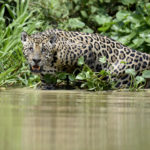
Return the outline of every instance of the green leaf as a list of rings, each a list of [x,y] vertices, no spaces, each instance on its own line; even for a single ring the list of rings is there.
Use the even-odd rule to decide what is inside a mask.
[[[118,41],[122,43],[122,44],[126,44],[132,41],[130,40],[135,37],[137,33],[136,32],[132,32],[132,33],[125,36],[122,36]]]
[[[15,19],[15,14],[13,10],[12,10],[8,4],[4,5],[6,6],[10,16],[14,19]]]
[[[59,73],[58,76],[59,79],[64,80],[67,78],[67,73]]]
[[[91,78],[91,74],[90,71],[88,71],[85,73],[86,77],[87,78]]]
[[[148,29],[145,30],[140,32],[139,37],[140,37],[145,41],[148,43],[150,43],[150,35],[149,37],[150,33],[150,30]]]
[[[94,6],[91,6],[91,10],[90,8],[92,14],[93,14],[98,11],[98,8]]]
[[[88,89],[89,90],[93,91],[93,90],[97,89],[96,88],[93,81],[87,83]]]
[[[148,79],[146,78],[150,78],[150,70],[145,70],[144,72],[143,70],[142,77]]]
[[[93,33],[94,31],[90,28],[84,28],[82,31],[85,33]]]
[[[144,77],[140,76],[137,76],[136,79],[136,83],[139,84],[145,82],[145,81]]]
[[[101,25],[111,22],[112,18],[110,16],[100,15],[96,15],[95,17],[94,15],[94,19],[93,17],[94,21],[95,21],[100,25]]]
[[[75,76],[71,74],[69,76],[69,80],[73,82],[74,80],[75,82]]]
[[[83,88],[85,88],[87,85],[87,83],[82,83],[80,87]]]
[[[95,87],[90,87],[92,88],[88,87],[89,89],[87,90],[92,91],[93,91],[97,88]]]
[[[145,16],[145,20],[148,25],[150,25],[150,19],[148,15],[146,18]]]
[[[106,64],[106,57],[105,56],[100,58],[99,57],[99,61],[104,64],[105,62]]]
[[[108,74],[108,72],[104,70],[101,70],[99,74],[103,76],[107,76]]]
[[[134,69],[126,69],[125,72],[127,74],[134,76],[136,75],[136,73]]]
[[[150,3],[145,3],[146,10],[149,16],[150,12]]]
[[[139,37],[136,37],[133,41],[133,42],[137,48],[138,47],[140,46],[144,43],[144,39]]]
[[[82,10],[80,12],[81,14],[84,18],[88,18],[88,15],[86,11]]]
[[[130,15],[130,12],[125,10],[121,10],[117,12],[116,17],[118,21],[124,20],[126,18]]]
[[[84,63],[84,57],[82,55],[78,60],[78,66],[82,66]]]
[[[137,2],[137,0],[121,0],[122,4],[127,5],[133,4]]]
[[[0,17],[2,18],[4,16],[5,10],[5,5],[3,4],[0,9]]]
[[[13,68],[10,68],[7,70],[1,73],[0,74],[0,83],[3,79],[4,80],[5,77],[13,71],[15,70],[15,67],[11,67]]]
[[[110,22],[103,25],[103,26],[98,28],[98,31],[105,32],[111,28],[111,26],[115,23],[112,22]]]
[[[143,21],[144,21],[142,17],[141,19],[141,16],[134,14],[130,15],[129,15],[125,21],[125,22],[129,23],[128,22],[134,23],[134,26],[132,27],[139,27],[140,26],[140,22]]]
[[[78,19],[80,18],[72,18],[70,19],[69,20],[69,26],[74,29],[83,28],[85,25],[86,24]]]
[[[84,73],[82,72],[80,73],[76,76],[77,81],[78,80],[82,80],[86,79],[86,77]]]

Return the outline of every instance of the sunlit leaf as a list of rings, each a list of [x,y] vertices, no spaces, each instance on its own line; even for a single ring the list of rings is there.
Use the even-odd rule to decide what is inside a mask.
[[[84,28],[82,31],[86,33],[93,33],[94,31],[90,28]]]
[[[82,12],[80,12],[83,17],[86,18],[88,17],[88,15],[86,11],[82,10],[80,11]]]
[[[91,76],[90,72],[88,71],[85,73],[86,77],[86,78],[90,78]]]
[[[128,5],[133,4],[138,1],[136,0],[121,0],[121,1],[124,5]]]
[[[139,84],[145,82],[145,81],[144,77],[140,76],[137,76],[136,79],[136,83]]]
[[[99,61],[104,64],[105,62],[106,64],[106,57],[105,56],[100,58],[99,57]]]
[[[77,18],[73,18],[69,19],[69,26],[74,29],[81,28],[83,28],[85,25],[85,23],[81,21]]]
[[[126,69],[125,72],[127,74],[134,76],[136,75],[136,73],[134,69]]]
[[[82,55],[78,60],[78,65],[81,66],[84,64],[84,57]]]
[[[145,70],[144,72],[143,70],[142,77],[145,78],[150,78],[150,70]]]
[[[84,73],[82,72],[80,73],[76,76],[77,81],[78,80],[84,80],[86,77]]]
[[[96,17],[95,15],[93,19],[100,25],[104,25],[102,24],[109,23],[111,20],[111,18],[112,17],[103,15],[99,16],[101,15],[96,15]]]
[[[126,10],[121,10],[117,12],[116,17],[119,21],[120,21],[126,18],[130,15],[130,12]]]

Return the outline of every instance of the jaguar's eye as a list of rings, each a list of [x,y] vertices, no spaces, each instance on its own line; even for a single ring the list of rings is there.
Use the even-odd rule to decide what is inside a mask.
[[[33,51],[33,47],[30,47],[29,50],[32,51]]]
[[[47,51],[46,50],[43,46],[42,51],[43,52]]]

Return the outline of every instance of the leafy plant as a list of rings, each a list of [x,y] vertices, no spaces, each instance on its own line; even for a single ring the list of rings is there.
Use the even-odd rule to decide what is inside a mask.
[[[136,73],[134,69],[126,69],[125,73],[130,75],[131,79],[131,81],[129,89],[132,91],[138,90],[144,87],[146,82],[145,78],[142,74],[142,76],[136,76]],[[144,76],[146,73],[145,71]]]
[[[0,10],[0,23],[1,21],[0,28],[0,42],[1,40],[0,47],[0,73],[1,71],[0,78],[0,86],[4,86],[20,85],[24,85],[28,86],[38,81],[38,77],[31,75],[31,74],[25,63],[25,61],[24,57],[22,53],[22,46],[20,42],[20,35],[23,30],[25,30],[30,33],[36,29],[36,27],[40,25],[40,23],[38,22],[34,22],[34,19],[32,19],[32,14],[33,16],[34,11],[28,12],[27,9],[29,5],[29,0],[25,1],[20,4],[20,0],[16,0],[15,3],[16,4],[16,8],[11,9],[8,4],[3,3]],[[9,13],[12,14],[10,20],[12,19],[12,23],[11,24],[11,20],[8,26],[5,18],[6,8],[9,9]]]
[[[56,84],[56,85],[58,88],[64,86],[67,88],[67,86],[71,86],[75,88],[78,88],[87,89],[91,91],[108,90],[112,89],[114,88],[114,84],[111,80],[111,76],[110,73],[104,70],[102,70],[99,72],[93,72],[84,62],[84,58],[82,57],[80,57],[78,61],[78,64],[79,68],[75,69],[79,71],[78,75],[77,73],[76,75],[76,70],[73,74],[62,72],[64,73],[58,73],[54,75],[46,75],[44,79],[48,84]],[[106,58],[102,58],[102,60],[104,63],[104,59]],[[107,80],[105,79],[106,77],[107,79]]]
[[[113,82],[108,78],[106,81],[105,76],[106,78],[109,77],[110,74],[107,72],[103,70],[98,73],[97,72],[93,72],[85,63],[81,71],[76,77],[76,82],[80,82],[81,84],[81,86],[79,87],[86,89],[94,91],[104,90],[108,90],[113,89]]]
[[[89,68],[84,62],[84,58],[82,57],[80,57],[78,61],[78,65],[83,67],[82,68],[79,73],[76,77],[76,82],[80,82],[81,84],[81,86],[79,87],[84,88],[90,90],[96,91],[100,90],[104,90],[113,89],[113,85],[115,84],[111,81],[111,77],[110,72],[103,70],[102,70],[99,72],[93,72],[92,69]],[[106,59],[107,58],[103,57],[99,59],[101,63],[106,63]]]

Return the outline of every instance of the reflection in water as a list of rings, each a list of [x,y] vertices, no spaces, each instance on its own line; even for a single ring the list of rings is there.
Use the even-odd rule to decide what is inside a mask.
[[[0,91],[0,150],[110,150],[144,150],[149,149],[150,145],[149,140],[150,142],[150,94],[148,91],[144,92],[97,92],[98,93],[81,91],[46,91],[23,89],[17,89],[13,90]]]

